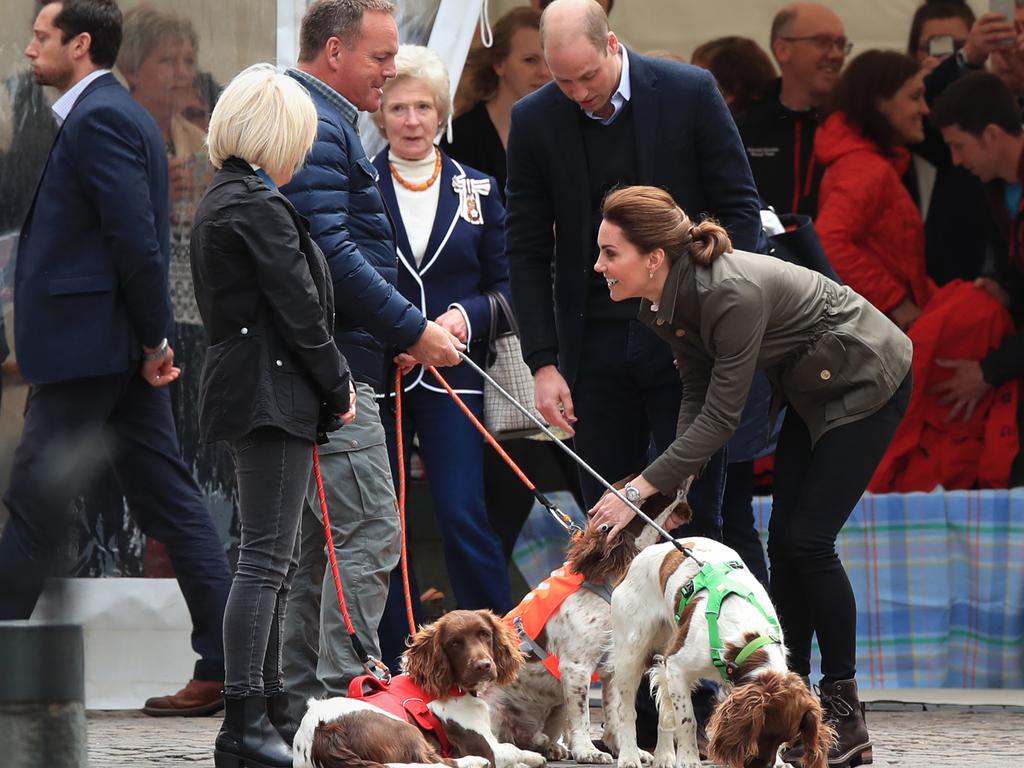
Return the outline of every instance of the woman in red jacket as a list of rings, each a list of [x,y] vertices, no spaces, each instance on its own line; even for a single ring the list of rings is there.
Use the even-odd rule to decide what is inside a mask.
[[[830,115],[816,133],[815,156],[826,168],[820,188],[817,230],[830,262],[843,281],[890,317],[904,331],[910,328],[936,288],[925,270],[924,233],[921,214],[901,179],[911,162],[907,145],[924,140],[923,118],[929,112],[924,98],[923,73],[914,58],[893,51],[868,50],[851,61],[834,88]]]

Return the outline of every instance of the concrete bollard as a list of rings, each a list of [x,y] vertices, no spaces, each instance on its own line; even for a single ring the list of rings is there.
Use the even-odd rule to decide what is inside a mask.
[[[0,763],[8,768],[87,768],[87,731],[84,701],[84,647],[82,629],[80,625],[34,623],[23,621],[0,622]]]

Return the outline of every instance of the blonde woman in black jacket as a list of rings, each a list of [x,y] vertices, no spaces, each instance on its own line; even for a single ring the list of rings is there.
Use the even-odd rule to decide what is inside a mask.
[[[775,484],[768,547],[771,570],[771,593],[785,632],[791,670],[808,677],[812,636],[817,635],[821,652],[821,701],[837,731],[838,742],[829,753],[829,765],[854,766],[871,762],[871,744],[859,705],[856,681],[856,599],[835,548],[837,535],[863,493],[907,408],[911,389],[911,342],[899,328],[860,295],[816,272],[762,255],[733,251],[726,231],[712,221],[692,222],[665,190],[638,186],[615,190],[604,201],[596,271],[605,277],[612,300],[641,297],[639,318],[671,346],[679,368],[683,391],[675,441],[625,489],[625,496],[638,505],[657,490],[668,495],[699,471],[737,428],[755,370],[763,370],[773,384],[775,409],[788,402],[775,459]],[[593,525],[608,525],[612,537],[635,514],[610,493],[592,508]]]
[[[212,164],[218,169],[197,210],[191,242],[191,261],[197,301],[209,341],[200,387],[200,429],[204,441],[226,440],[235,462],[240,498],[241,538],[238,563],[225,613],[225,720],[216,742],[215,761],[218,768],[255,764],[285,768],[292,765],[291,751],[268,717],[268,701],[282,698],[281,636],[288,589],[286,577],[294,547],[318,431],[350,422],[356,414],[349,367],[332,338],[334,308],[332,284],[324,257],[309,236],[305,222],[278,190],[302,163],[316,135],[317,115],[310,97],[298,83],[265,64],[243,70],[226,88],[212,114],[208,142]]]

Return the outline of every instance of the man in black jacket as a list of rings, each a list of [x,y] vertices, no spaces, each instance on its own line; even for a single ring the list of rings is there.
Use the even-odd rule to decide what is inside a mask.
[[[988,390],[1011,380],[1024,378],[1024,333],[1020,332],[1024,311],[1024,208],[1021,204],[1020,186],[1024,179],[1024,135],[1021,112],[1016,99],[998,76],[987,72],[976,72],[962,78],[945,90],[933,108],[931,118],[950,148],[953,163],[970,171],[985,183],[993,227],[993,243],[999,243],[1000,256],[994,260],[1000,266],[989,275],[977,278],[974,283],[985,289],[1007,307],[1017,324],[1018,333],[1005,341],[982,360],[947,360],[938,363],[953,370],[953,375],[938,387],[951,407],[951,418],[961,414],[969,420],[977,403]],[[1024,463],[1019,453],[1011,471],[1011,486],[1024,482]],[[1022,423],[1021,413],[1024,408],[1018,407],[1018,426]]]
[[[815,3],[799,3],[785,6],[774,18],[771,29],[771,48],[782,75],[758,102],[754,102],[735,118],[761,198],[779,214],[798,213],[813,217],[817,216],[817,197],[823,168],[814,161],[814,140],[822,106],[835,83],[851,46],[845,35],[843,24],[834,11]]]

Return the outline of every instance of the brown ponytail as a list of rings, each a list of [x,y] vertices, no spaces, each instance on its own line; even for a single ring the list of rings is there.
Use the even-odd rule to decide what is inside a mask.
[[[612,191],[605,198],[602,209],[603,218],[621,229],[627,240],[644,253],[662,248],[672,264],[685,253],[696,263],[708,265],[722,254],[732,250],[731,242],[725,229],[711,218],[696,224],[677,206],[673,198],[664,190],[649,186],[631,186]]]

